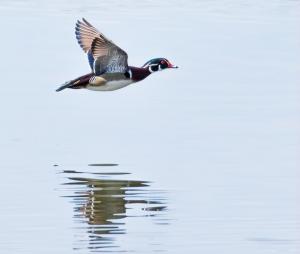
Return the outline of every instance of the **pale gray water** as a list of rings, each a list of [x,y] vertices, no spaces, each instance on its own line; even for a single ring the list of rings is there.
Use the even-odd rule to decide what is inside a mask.
[[[299,68],[300,64],[299,1],[232,1],[106,1],[10,1],[1,0],[0,5],[1,37],[1,84],[0,103],[1,125],[0,140],[1,144],[0,227],[0,253],[86,253],[95,252],[176,253],[284,254],[300,252],[300,207],[299,203],[300,183],[300,107]],[[109,93],[70,90],[59,93],[54,92],[58,85],[89,71],[88,63],[74,37],[74,22],[83,16],[129,53],[129,64],[139,66],[151,58],[161,56],[180,66],[179,70],[171,70],[152,75],[144,81],[121,90]]]

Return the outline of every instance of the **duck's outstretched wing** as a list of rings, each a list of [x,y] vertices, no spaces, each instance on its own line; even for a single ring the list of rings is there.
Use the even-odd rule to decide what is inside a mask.
[[[83,18],[82,21],[77,21],[75,29],[76,37],[79,44],[85,53],[86,52],[88,55],[88,59],[91,67],[93,71],[96,75],[100,75],[104,73],[122,72],[125,73],[128,69],[128,63],[127,61],[128,57],[127,53],[108,39],[100,32],[88,22]]]

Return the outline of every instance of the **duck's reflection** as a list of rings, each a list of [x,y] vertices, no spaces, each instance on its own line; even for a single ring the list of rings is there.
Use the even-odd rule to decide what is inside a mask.
[[[162,198],[154,192],[154,196],[149,189],[149,183],[145,181],[129,180],[115,180],[110,178],[123,175],[127,173],[121,172],[106,173],[104,172],[89,173],[70,170],[62,172],[68,175],[68,181],[63,184],[68,186],[67,190],[73,193],[64,197],[71,198],[72,203],[74,203],[74,209],[75,213],[74,217],[77,221],[87,223],[86,231],[87,233],[86,237],[88,244],[87,248],[92,249],[115,247],[119,246],[113,246],[115,234],[122,234],[126,233],[125,218],[129,216],[128,209],[137,208],[138,213],[133,216],[156,216],[161,211],[166,209]],[[79,239],[81,243],[86,242],[82,239]],[[91,175],[94,177],[85,177],[85,175],[89,176]],[[78,248],[84,247],[82,245]]]

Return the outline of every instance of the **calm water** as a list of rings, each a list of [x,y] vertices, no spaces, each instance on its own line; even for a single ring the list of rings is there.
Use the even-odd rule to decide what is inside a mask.
[[[0,141],[1,145],[0,226],[0,253],[120,253],[206,253],[283,254],[300,252],[300,172],[300,88],[299,84],[300,48],[299,17],[300,1],[235,1],[231,0],[201,1],[73,1],[1,0],[0,4],[1,38],[1,81],[0,106],[1,124]],[[155,74],[144,81],[115,92],[107,93],[73,90],[55,93],[55,89],[63,82],[89,72],[87,59],[77,44],[74,34],[74,22],[83,16],[129,53],[129,64],[139,66],[154,57],[165,57],[181,68]]]

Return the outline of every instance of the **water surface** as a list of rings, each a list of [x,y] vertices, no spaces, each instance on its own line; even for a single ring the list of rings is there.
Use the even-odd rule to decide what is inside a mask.
[[[299,115],[300,109],[299,68],[300,64],[299,1],[242,1],[228,0],[206,1],[85,1],[68,1],[4,0],[0,2],[1,39],[1,82],[0,105],[1,124],[0,141],[1,146],[0,225],[0,252],[26,254],[111,252],[144,253],[234,253],[239,254],[300,253],[299,185],[300,145]],[[74,33],[75,21],[82,17],[87,19],[128,53],[130,65],[141,66],[151,58],[165,57],[181,68],[154,74],[142,82],[111,93],[72,90],[56,93],[55,89],[62,83],[90,71],[86,57],[77,44]]]
[[[122,244],[116,244],[119,234],[127,234],[126,225],[126,221],[134,222],[134,218],[145,218],[157,225],[168,225],[168,219],[165,212],[167,208],[165,198],[162,196],[164,192],[159,190],[149,190],[150,183],[145,181],[119,179],[123,176],[130,173],[122,172],[108,172],[100,168],[95,172],[62,171],[61,173],[66,175],[66,181],[62,183],[61,191],[65,193],[64,197],[68,198],[74,206],[74,220],[77,224],[74,237],[78,240],[74,242],[74,249],[79,250],[84,250],[88,249],[92,251],[101,250],[111,250],[118,252],[122,250]],[[158,251],[162,241],[153,246],[153,251]],[[105,167],[117,164],[96,164]],[[97,174],[97,178],[91,177],[88,176]],[[160,230],[158,226],[156,230]],[[120,177],[117,179],[113,178]]]

